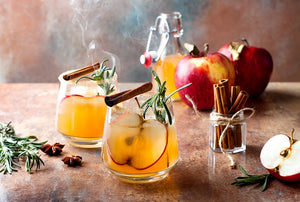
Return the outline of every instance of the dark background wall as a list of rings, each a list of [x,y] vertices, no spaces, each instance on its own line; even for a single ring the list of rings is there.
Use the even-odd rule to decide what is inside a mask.
[[[154,24],[155,18],[162,12],[178,11],[182,13],[182,18],[184,30],[183,41],[195,43],[200,47],[207,41],[210,45],[210,50],[215,51],[225,43],[238,40],[243,37],[247,38],[250,44],[268,49],[273,57],[274,63],[274,70],[271,81],[300,81],[300,61],[299,57],[300,49],[300,0],[243,0],[239,1],[233,0],[220,1],[216,0],[158,0],[154,1],[146,0],[81,0],[50,1],[40,0],[28,1],[0,0],[0,82],[57,82],[57,74],[72,68],[78,68],[92,63],[95,58],[89,57],[87,49],[91,41],[95,42],[97,51],[104,50],[111,52],[118,56],[121,66],[119,70],[119,77],[121,81],[134,81],[139,82],[149,80],[150,72],[139,63],[139,55],[144,52],[148,35],[149,27]]]

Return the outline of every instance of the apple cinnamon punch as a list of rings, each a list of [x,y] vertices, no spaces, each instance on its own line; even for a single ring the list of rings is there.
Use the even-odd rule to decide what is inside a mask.
[[[60,84],[57,103],[56,118],[56,128],[66,139],[72,146],[84,148],[97,148],[102,146],[102,138],[107,107],[103,98],[107,95],[115,94],[118,90],[116,68],[112,61],[107,59],[89,66],[63,73],[58,77]]]
[[[178,144],[176,133],[175,121],[170,96],[165,96],[166,91],[165,82],[161,83],[156,73],[152,72],[158,85],[158,90],[154,93],[144,93],[152,90],[152,83],[148,82],[135,89],[125,91],[116,96],[107,96],[105,99],[106,104],[109,106],[107,114],[104,132],[104,137],[102,155],[103,164],[108,168],[110,172],[123,181],[133,183],[144,183],[157,181],[166,178],[169,172],[179,159]]]

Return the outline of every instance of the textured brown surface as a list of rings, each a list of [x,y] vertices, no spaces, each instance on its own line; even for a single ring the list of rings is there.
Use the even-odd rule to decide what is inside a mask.
[[[18,136],[37,135],[40,141],[48,140],[50,144],[58,142],[67,144],[60,157],[41,155],[46,164],[39,170],[30,175],[24,171],[24,165],[21,161],[22,169],[11,175],[0,174],[0,201],[132,201],[300,201],[300,183],[287,184],[276,180],[271,181],[266,192],[260,192],[260,186],[250,186],[239,188],[230,185],[234,178],[242,173],[238,170],[230,170],[228,160],[221,154],[212,152],[208,145],[208,119],[209,112],[200,112],[201,117],[196,116],[193,110],[181,102],[175,103],[175,111],[180,153],[181,158],[168,177],[162,181],[151,184],[140,185],[123,183],[112,176],[103,165],[100,157],[101,149],[82,149],[71,147],[55,129],[55,113],[58,84],[0,84],[0,122],[6,122],[12,121]],[[249,101],[248,105],[256,108],[256,115],[247,122],[247,149],[245,153],[233,155],[234,159],[252,174],[259,174],[266,173],[259,160],[259,153],[265,141],[270,137],[276,134],[283,133],[289,134],[292,128],[296,128],[296,137],[300,137],[300,82],[296,83],[270,83],[263,95],[258,99]],[[65,156],[73,154],[83,156],[83,166],[72,168],[66,166],[61,160]],[[128,88],[129,85],[120,84],[124,88]]]

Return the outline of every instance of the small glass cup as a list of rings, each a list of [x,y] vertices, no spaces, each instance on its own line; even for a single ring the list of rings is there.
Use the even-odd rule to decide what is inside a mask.
[[[246,150],[246,123],[244,120],[244,113],[240,112],[235,118],[233,123],[230,124],[228,128],[225,132],[223,140],[221,144],[223,150],[228,153],[235,153],[242,152]],[[209,142],[211,149],[215,152],[221,152],[221,150],[219,144],[220,137],[226,126],[226,122],[221,123],[217,120],[221,118],[230,119],[234,115],[227,115],[221,114],[214,112],[213,111],[210,115],[210,129]]]
[[[161,180],[168,176],[170,170],[177,162],[179,157],[177,136],[176,134],[175,121],[171,101],[167,105],[172,118],[172,125],[167,117],[167,124],[157,120],[156,119],[151,107],[148,110],[144,119],[142,115],[143,113],[136,100],[132,98],[108,109],[104,132],[104,137],[102,155],[103,164],[108,168],[110,172],[123,181],[133,183],[146,183]],[[137,96],[138,102],[143,103],[142,100],[146,100],[150,96],[143,95]],[[163,112],[164,109],[155,109],[157,110]]]
[[[60,74],[58,78],[60,83],[58,97],[56,113],[56,129],[66,138],[70,145],[83,148],[96,148],[102,146],[102,139],[107,107],[104,101],[105,94],[103,89],[99,86],[100,82],[87,79],[81,79],[77,78],[65,81],[63,77],[67,72]],[[114,86],[115,91],[112,93],[118,92],[117,78],[116,73],[113,78],[107,79],[103,82],[110,83]],[[104,64],[111,68],[113,64],[108,61]],[[84,76],[90,76],[89,74]]]

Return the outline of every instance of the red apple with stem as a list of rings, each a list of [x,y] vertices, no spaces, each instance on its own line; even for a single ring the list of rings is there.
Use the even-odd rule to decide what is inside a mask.
[[[271,54],[267,50],[263,48],[254,47],[249,45],[246,39],[243,39],[242,42],[232,42],[226,44],[217,51],[223,54],[227,57],[233,62],[236,72],[236,85],[240,86],[241,90],[244,90],[249,93],[250,97],[257,97],[262,94],[269,82],[273,69],[273,62]]]
[[[179,88],[190,83],[194,84],[178,92],[181,98],[188,106],[193,107],[191,102],[186,98],[186,95],[190,97],[196,106],[198,110],[207,110],[212,109],[214,103],[213,88],[213,84],[217,83],[223,79],[228,79],[229,85],[234,85],[235,81],[235,70],[233,65],[231,61],[226,57],[224,55],[217,52],[215,53],[208,53],[209,45],[205,44],[204,52],[199,51],[196,46],[189,44],[185,44],[185,47],[189,50],[190,54],[182,58],[178,63],[175,70],[175,84],[177,88]]]
[[[300,141],[296,141],[293,137],[294,129],[291,135],[291,137],[281,134],[274,136],[267,141],[263,147],[261,151],[260,158],[263,165],[269,172],[272,175],[278,179],[285,181],[289,181],[291,182],[296,181],[300,181]]]

